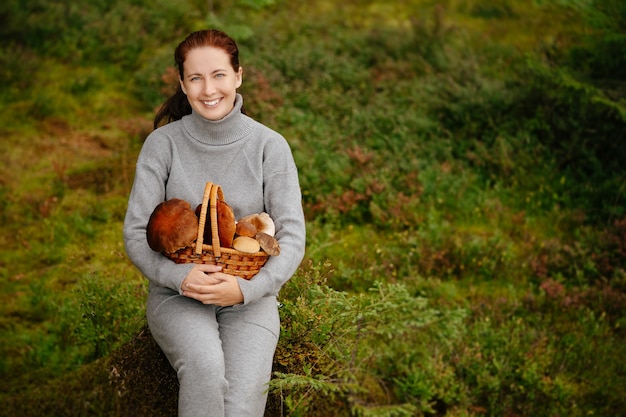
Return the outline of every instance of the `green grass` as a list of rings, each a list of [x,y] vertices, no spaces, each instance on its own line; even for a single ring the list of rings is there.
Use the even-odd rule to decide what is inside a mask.
[[[3,375],[0,393],[7,415],[61,415],[66,407],[74,415],[103,415],[141,415],[156,397],[172,398],[171,385],[155,389],[155,398],[139,400],[146,393],[130,389],[130,376],[110,373],[153,356],[143,331],[146,281],[124,255],[122,224],[138,151],[171,79],[171,50],[186,33],[212,22],[237,35],[242,52],[246,112],[287,137],[299,168],[308,233],[306,260],[281,293],[283,331],[275,360],[268,415],[328,416],[618,415],[624,408],[624,308],[626,304],[625,104],[624,75],[614,69],[623,64],[624,8],[619,2],[517,1],[367,2],[352,0],[339,9],[331,2],[233,2],[216,5],[211,15],[203,2],[93,3],[31,2],[25,10],[14,0],[0,6],[13,19],[0,30],[7,43],[0,50],[3,84],[0,88],[0,130],[5,150],[0,157],[0,370]],[[61,401],[57,396],[61,386],[73,387],[73,395]],[[149,415],[165,414],[169,406],[156,405]],[[149,370],[141,381],[151,387]]]

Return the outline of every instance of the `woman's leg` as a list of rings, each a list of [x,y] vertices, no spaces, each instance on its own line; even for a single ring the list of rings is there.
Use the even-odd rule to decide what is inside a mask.
[[[248,305],[223,308],[218,309],[218,317],[226,367],[226,376],[229,388],[225,398],[225,417],[263,417],[266,404],[268,383],[271,377],[273,358],[279,336],[280,326],[276,297],[266,297]]]
[[[218,417],[224,416],[224,397],[228,389],[228,384],[225,378],[225,364],[216,315],[215,306],[204,305],[195,300],[180,295],[167,289],[153,287],[148,297],[147,314],[150,330],[155,340],[161,348],[176,371],[180,383],[178,413],[178,417],[199,417],[203,416]]]

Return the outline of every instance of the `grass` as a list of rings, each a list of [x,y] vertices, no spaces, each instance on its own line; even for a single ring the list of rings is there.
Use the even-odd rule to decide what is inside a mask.
[[[171,48],[185,33],[210,21],[237,32],[246,76],[242,89],[248,113],[286,135],[300,169],[308,236],[306,260],[281,293],[283,332],[276,355],[267,415],[452,416],[499,415],[550,416],[616,415],[625,407],[623,383],[626,230],[622,162],[624,124],[623,77],[599,71],[589,41],[610,49],[587,20],[608,9],[567,2],[461,1],[386,3],[353,1],[338,10],[332,2],[259,2],[215,5],[214,15],[207,15],[206,4],[183,1],[176,10],[166,5],[85,4],[81,13],[67,8],[66,38],[51,36],[43,43],[23,33],[55,33],[53,20],[36,23],[43,10],[54,16],[65,9],[42,5],[30,19],[0,29],[10,44],[0,51],[6,82],[0,90],[0,124],[6,151],[0,157],[0,314],[1,397],[8,415],[61,415],[66,408],[74,415],[161,415],[173,405],[151,404],[156,397],[172,398],[172,383],[154,387],[153,372],[171,382],[172,374],[164,361],[146,365],[158,352],[143,328],[146,282],[124,254],[121,230],[136,157],[168,81]],[[120,25],[130,13],[162,31],[142,32],[142,25]],[[133,386],[131,374],[159,395],[149,399]],[[63,386],[73,387],[73,395],[62,401],[57,396]],[[611,1],[605,4],[617,17],[623,8]],[[577,67],[572,50],[586,59]]]

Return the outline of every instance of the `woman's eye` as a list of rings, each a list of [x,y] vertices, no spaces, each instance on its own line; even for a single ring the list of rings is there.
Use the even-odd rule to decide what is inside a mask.
[[[221,73],[219,73],[214,76],[217,78],[221,78],[225,76],[225,74]]]

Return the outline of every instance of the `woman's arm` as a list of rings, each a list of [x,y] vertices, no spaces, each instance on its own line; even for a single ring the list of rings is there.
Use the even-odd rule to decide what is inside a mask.
[[[252,280],[239,279],[239,284],[244,297],[244,303],[249,303],[264,296],[277,294],[282,286],[289,280],[299,266],[304,256],[306,237],[305,221],[302,205],[302,200],[297,169],[287,142],[283,140],[272,143],[272,148],[267,150],[264,159],[264,205],[267,212],[274,221],[276,228],[276,237],[281,249],[280,256],[270,256],[267,262]]]
[[[148,245],[146,235],[146,227],[150,216],[157,205],[166,199],[165,186],[168,178],[172,155],[172,151],[165,140],[158,140],[154,132],[146,140],[138,159],[133,186],[129,198],[124,225],[124,239],[126,251],[133,264],[151,281],[180,293],[182,282],[194,265],[176,264],[160,253],[153,251]]]

